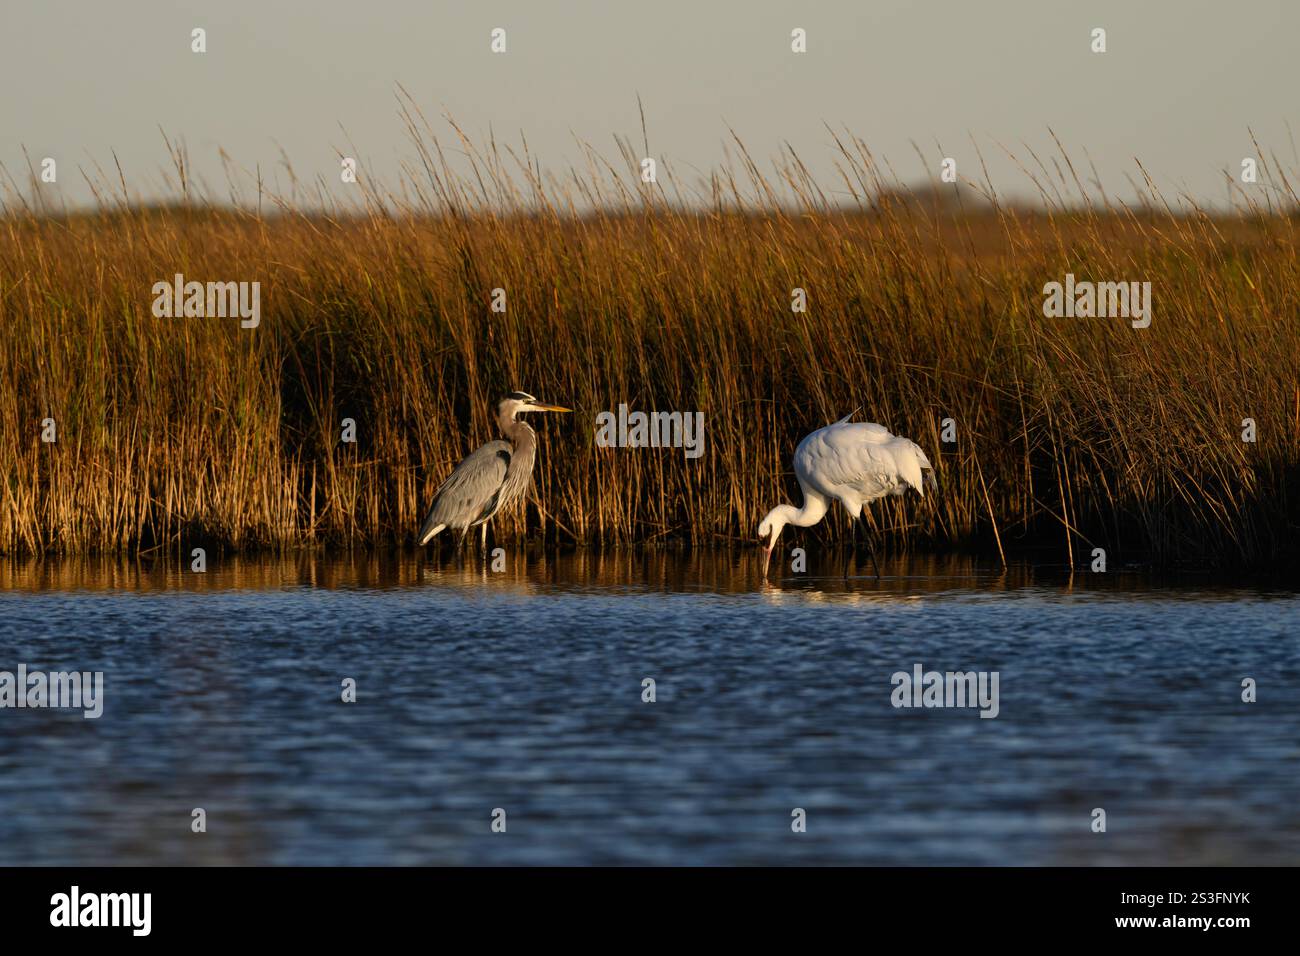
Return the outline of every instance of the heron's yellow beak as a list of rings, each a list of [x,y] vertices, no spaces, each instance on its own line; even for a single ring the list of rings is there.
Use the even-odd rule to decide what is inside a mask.
[[[566,407],[541,403],[536,403],[529,406],[531,408],[537,410],[556,412],[572,412],[572,409]]]

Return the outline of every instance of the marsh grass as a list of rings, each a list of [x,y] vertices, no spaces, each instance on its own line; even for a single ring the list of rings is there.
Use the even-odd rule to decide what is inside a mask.
[[[764,511],[799,494],[789,464],[799,437],[852,411],[919,442],[937,467],[940,494],[873,504],[870,517],[893,548],[982,548],[993,554],[1042,544],[1080,567],[1102,546],[1111,558],[1232,565],[1294,562],[1300,499],[1300,287],[1294,190],[1281,166],[1265,163],[1268,184],[1224,214],[1170,202],[1147,180],[1140,205],[1114,204],[1081,185],[1066,155],[1027,174],[1041,201],[1033,208],[1002,202],[985,183],[912,192],[885,175],[862,142],[844,137],[836,205],[789,154],[766,177],[741,149],[741,173],[715,171],[696,193],[637,183],[634,151],[624,143],[623,170],[590,156],[590,169],[545,182],[532,161],[462,142],[469,170],[456,170],[411,116],[421,159],[396,194],[363,182],[359,209],[306,211],[272,195],[233,209],[195,198],[176,153],[183,203],[141,207],[104,189],[97,212],[60,215],[11,193],[0,226],[0,549],[11,552],[183,552],[197,543],[237,549],[409,544],[437,484],[471,447],[494,436],[489,406],[515,387],[578,411],[540,420],[541,446],[530,505],[496,520],[497,540],[711,544],[750,539]],[[594,416],[623,402],[635,408],[705,412],[706,455],[692,462],[678,450],[596,448]],[[1093,281],[1151,281],[1155,319],[1144,331],[1121,319],[1043,319],[1043,286],[1068,272]],[[262,282],[262,325],[251,331],[226,318],[154,319],[151,286],[180,272],[188,279]],[[811,533],[825,541],[847,534],[840,516]],[[492,288],[508,290],[506,314],[488,311]],[[342,418],[357,421],[358,443],[339,443]],[[790,311],[792,288],[808,290],[808,313]],[[44,418],[57,420],[57,444],[39,441]],[[956,421],[957,442],[939,441],[943,418]],[[1242,419],[1257,421],[1258,442],[1242,442]]]

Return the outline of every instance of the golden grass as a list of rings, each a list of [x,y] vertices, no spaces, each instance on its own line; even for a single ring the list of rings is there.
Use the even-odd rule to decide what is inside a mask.
[[[437,484],[466,452],[493,435],[490,404],[516,387],[579,412],[543,420],[532,504],[494,523],[500,541],[527,534],[562,542],[722,542],[751,536],[766,509],[798,495],[789,462],[800,436],[853,410],[919,442],[936,465],[941,491],[933,499],[879,502],[870,511],[894,545],[1002,548],[1045,541],[1080,565],[1096,545],[1111,555],[1228,564],[1293,561],[1300,488],[1300,282],[1294,193],[1280,168],[1266,168],[1284,205],[1245,200],[1240,213],[1173,212],[1148,182],[1146,203],[1133,209],[1088,194],[1064,163],[1030,177],[1041,193],[1041,209],[912,197],[884,178],[862,143],[843,142],[844,184],[853,208],[833,207],[792,156],[768,182],[746,158],[744,182],[719,171],[693,205],[606,166],[545,185],[526,161],[512,178],[494,147],[472,155],[473,173],[454,175],[433,143],[399,199],[370,187],[361,213],[298,212],[281,200],[263,209],[223,210],[191,198],[179,207],[141,208],[105,199],[98,212],[63,217],[10,201],[0,224],[0,550],[13,552],[180,551],[205,543],[237,549],[410,542]],[[623,402],[635,408],[705,412],[706,455],[691,462],[678,449],[597,449],[594,416]],[[1154,323],[1139,331],[1121,319],[1043,319],[1042,286],[1069,272],[1084,280],[1153,282]],[[247,331],[231,318],[153,318],[151,285],[178,273],[195,280],[262,282],[262,325]],[[339,443],[340,421],[356,419],[358,444]],[[508,291],[505,315],[488,311],[494,286]],[[808,290],[808,313],[790,311],[793,287]],[[56,419],[58,443],[40,442],[40,421]],[[941,419],[956,420],[957,443],[940,442]],[[1243,418],[1257,421],[1258,442],[1241,441]],[[839,518],[814,533],[826,538],[846,532]]]

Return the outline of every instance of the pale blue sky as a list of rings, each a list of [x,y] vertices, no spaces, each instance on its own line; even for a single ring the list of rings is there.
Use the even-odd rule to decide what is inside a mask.
[[[304,180],[322,174],[342,196],[337,153],[349,150],[341,126],[358,146],[363,172],[390,183],[413,154],[397,114],[396,84],[404,84],[432,120],[448,109],[470,133],[517,143],[521,131],[544,168],[557,169],[579,160],[575,134],[615,159],[614,133],[641,140],[636,95],[645,103],[652,155],[667,158],[680,173],[721,163],[729,124],[764,161],[788,140],[826,188],[837,188],[832,142],[822,123],[850,128],[910,181],[928,173],[908,143],[914,139],[938,166],[937,139],[966,175],[975,174],[974,134],[999,189],[1023,194],[1026,180],[996,145],[1051,152],[1049,124],[1078,158],[1086,147],[1109,190],[1125,196],[1136,155],[1164,188],[1185,188],[1204,201],[1224,200],[1222,171],[1252,154],[1248,127],[1288,165],[1300,167],[1287,123],[1300,136],[1300,3],[1295,0],[1095,0],[1005,0],[998,2],[871,0],[714,0],[451,2],[404,0],[288,2],[284,0],[128,0],[4,0],[0,45],[0,163],[27,188],[23,152],[58,159],[61,197],[75,204],[89,197],[76,166],[113,168],[114,150],[135,196],[165,198],[160,171],[169,164],[158,126],[188,145],[195,175],[225,195],[219,145],[241,166],[275,178],[281,145]],[[492,55],[488,35],[495,26],[507,29],[509,53]],[[1089,52],[1091,28],[1108,30],[1108,53]],[[790,53],[790,30],[807,29],[809,53]],[[208,53],[190,53],[190,29],[207,29]]]

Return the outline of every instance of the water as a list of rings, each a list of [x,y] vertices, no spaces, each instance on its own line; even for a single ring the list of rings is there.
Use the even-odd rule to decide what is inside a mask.
[[[527,557],[498,574],[410,557],[217,561],[206,576],[118,561],[0,564],[0,670],[103,670],[105,711],[97,721],[68,710],[0,709],[0,864],[328,864],[1280,864],[1300,861],[1300,600],[1294,592],[1165,585],[1123,574],[1074,576],[1023,566],[1003,575],[963,561],[913,561],[886,566],[884,579],[842,580],[838,568],[761,588],[753,555]],[[983,720],[974,709],[894,709],[890,675],[919,663],[927,669],[998,671],[1000,714]],[[1258,681],[1258,703],[1241,702],[1244,677]],[[206,810],[207,833],[191,833],[191,810]],[[794,807],[807,810],[807,833],[791,832]],[[493,808],[506,810],[506,833],[491,833]],[[1107,833],[1090,832],[1096,807],[1107,811]],[[357,702],[340,701],[343,679],[357,681]],[[657,681],[655,703],[641,701],[645,677]]]

